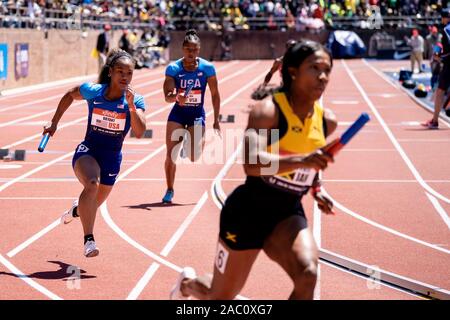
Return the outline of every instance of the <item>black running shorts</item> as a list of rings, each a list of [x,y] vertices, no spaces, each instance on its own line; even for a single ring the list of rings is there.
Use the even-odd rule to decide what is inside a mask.
[[[445,91],[446,92],[450,87],[450,61],[446,61],[444,64],[439,76],[438,88]]]
[[[262,249],[266,239],[280,222],[293,215],[297,215],[301,217],[302,223],[302,229],[307,227],[307,222],[299,196],[277,189],[265,183],[258,177],[247,177],[247,181],[235,189],[227,199],[221,212],[220,221],[220,237],[232,250]]]

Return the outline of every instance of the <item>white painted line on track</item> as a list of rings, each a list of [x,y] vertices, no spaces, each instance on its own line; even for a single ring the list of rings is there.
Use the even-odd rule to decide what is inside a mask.
[[[368,97],[365,91],[360,84],[344,60],[342,60],[342,64],[356,87],[361,94],[364,99],[374,115],[386,133],[391,142],[397,150],[411,172],[416,179],[423,188],[429,193],[439,199],[450,205],[450,199],[449,199],[433,189],[424,181],[422,177],[413,164],[399,143],[396,139],[392,132],[385,122],[381,115],[378,111],[375,106],[372,102]]]
[[[437,199],[431,195],[429,193],[425,192],[426,195],[438,213],[447,226],[447,227],[450,231],[450,220],[446,212]]]
[[[60,224],[60,220],[59,218],[53,222],[45,228],[40,231],[31,237],[15,248],[7,253],[7,256],[10,258],[14,257],[15,255],[23,250],[31,244],[36,241],[44,235],[52,230]]]
[[[400,232],[373,221],[359,214],[354,212],[338,202],[329,195],[325,188],[322,188],[322,192],[332,200],[334,204],[334,206],[343,212],[349,215],[374,227],[382,230],[397,236],[411,241],[430,248],[450,255],[450,250],[445,249],[435,245]]]
[[[16,276],[27,283],[29,285],[36,290],[40,292],[49,298],[53,300],[62,300],[62,298],[61,298],[55,294],[38,283],[27,276],[10,262],[0,254],[0,263],[4,265],[7,268]]]
[[[208,198],[208,193],[205,191],[200,199],[197,204],[176,231],[160,253],[160,256],[167,257],[170,252],[186,230],[203,206]],[[130,293],[127,298],[127,300],[133,300],[137,299],[147,285],[151,280],[153,276],[159,268],[159,264],[153,262],[134,288]]]

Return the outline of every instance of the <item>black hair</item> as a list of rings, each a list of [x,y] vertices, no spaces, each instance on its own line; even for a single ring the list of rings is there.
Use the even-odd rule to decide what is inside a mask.
[[[288,48],[283,57],[283,61],[281,73],[282,73],[282,85],[273,89],[267,89],[263,87],[260,87],[253,92],[251,96],[253,100],[261,100],[277,91],[289,92],[291,85],[292,81],[292,77],[289,72],[289,68],[297,68],[311,55],[318,51],[322,51],[326,52],[329,56],[331,61],[331,67],[333,64],[332,56],[328,49],[323,46],[319,43],[314,41],[308,40],[302,40],[293,45]]]
[[[188,43],[192,43],[200,45],[200,39],[195,29],[188,29],[190,30],[186,31],[184,40],[183,42],[183,46],[184,46]]]
[[[134,59],[130,54],[123,50],[118,48],[114,48],[116,49],[111,50],[107,57],[105,65],[103,66],[99,75],[98,82],[100,84],[110,84],[111,79],[109,75],[109,70],[113,68],[117,61],[122,58],[127,58],[131,60],[133,64],[134,65],[135,65],[135,61]]]

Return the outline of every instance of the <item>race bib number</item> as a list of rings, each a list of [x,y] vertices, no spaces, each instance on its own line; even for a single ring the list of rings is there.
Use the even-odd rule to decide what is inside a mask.
[[[98,108],[94,108],[92,115],[91,124],[94,130],[112,135],[117,135],[121,134],[125,130],[126,118],[126,113],[118,113],[114,111],[110,111]]]
[[[294,193],[300,196],[303,196],[313,184],[316,174],[315,170],[309,169],[298,169],[294,171],[286,174],[281,174],[268,177],[261,177],[265,182],[273,186],[291,193]]]
[[[226,267],[229,254],[228,250],[227,250],[219,243],[217,243],[217,251],[216,255],[215,264],[216,268],[218,269],[220,273],[224,274]]]
[[[314,170],[310,169],[303,168],[301,169],[297,169],[293,174],[293,175],[292,179],[295,184],[302,186],[308,186],[308,187],[312,186],[316,172]]]
[[[200,90],[192,90],[188,93],[187,98],[185,104],[188,105],[197,105],[201,104],[202,91]],[[184,95],[185,94],[185,90],[184,89],[180,89],[180,93]]]

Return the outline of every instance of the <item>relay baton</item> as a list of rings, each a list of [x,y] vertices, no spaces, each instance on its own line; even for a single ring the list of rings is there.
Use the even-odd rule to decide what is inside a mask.
[[[185,94],[184,92],[184,97],[187,97],[193,88],[194,86],[194,84],[189,84],[186,89]]]
[[[43,135],[40,143],[38,147],[38,151],[41,152],[43,152],[49,140],[50,135],[48,134],[50,133],[45,133],[47,134]]]
[[[336,144],[333,145],[327,150],[326,151],[333,156],[349,142],[362,128],[370,119],[369,115],[366,113],[362,113],[359,117],[342,135],[339,139]]]

